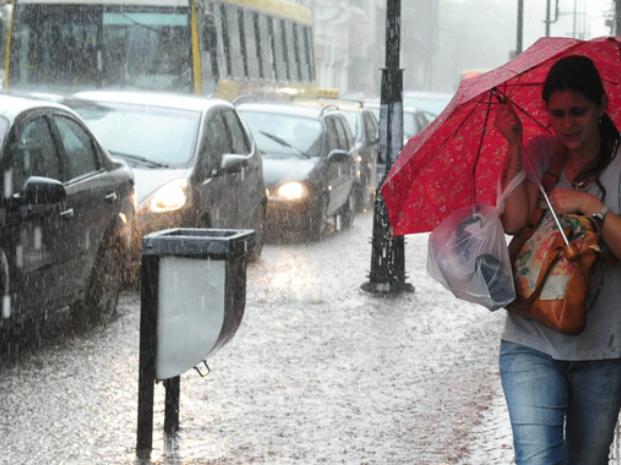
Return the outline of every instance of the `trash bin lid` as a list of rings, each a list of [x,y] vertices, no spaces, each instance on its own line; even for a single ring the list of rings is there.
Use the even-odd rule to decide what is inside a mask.
[[[194,228],[174,228],[153,232],[143,238],[142,255],[173,256],[178,256],[198,258],[207,258],[226,259],[245,255],[255,245],[255,230],[249,230]]]

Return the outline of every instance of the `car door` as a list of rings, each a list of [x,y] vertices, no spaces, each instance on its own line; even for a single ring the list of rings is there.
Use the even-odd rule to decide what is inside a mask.
[[[370,189],[372,194],[374,194],[377,186],[376,172],[377,168],[377,160],[379,153],[379,140],[377,120],[374,114],[369,111],[364,111],[364,125],[365,137],[369,144],[368,152],[368,156],[366,160],[367,166],[365,167],[368,175],[368,186]]]
[[[32,316],[45,310],[63,300],[62,288],[66,266],[66,262],[62,245],[71,239],[67,234],[65,227],[66,218],[64,214],[66,207],[64,202],[36,205],[25,204],[22,200],[24,185],[30,176],[40,176],[59,180],[61,176],[61,162],[59,150],[54,141],[49,123],[42,111],[38,110],[24,115],[18,119],[8,139],[2,161],[2,166],[6,211],[0,245],[7,255],[11,265],[10,283],[16,298],[16,308]]]
[[[226,125],[222,109],[217,107],[211,110],[207,115],[202,134],[194,181],[196,188],[197,198],[196,202],[197,214],[202,226],[220,228],[233,227],[238,222],[237,178],[222,172],[221,167],[223,154],[233,152],[233,148],[230,131]]]
[[[328,215],[332,215],[337,211],[340,206],[342,201],[339,197],[339,186],[342,169],[342,164],[329,156],[335,150],[340,150],[340,145],[339,136],[335,119],[328,115],[324,120],[327,132],[327,143],[326,147],[327,151],[325,155],[325,177],[322,186],[323,190],[328,196],[328,204],[327,211]]]
[[[67,219],[65,226],[67,233],[72,239],[67,245],[65,253],[70,271],[66,277],[64,285],[66,294],[75,296],[80,295],[86,289],[99,247],[113,216],[118,195],[115,191],[116,183],[104,167],[100,158],[99,149],[88,131],[70,115],[62,113],[54,113],[51,117],[53,124],[54,132],[59,141],[63,166],[62,179],[67,193],[66,204]]]
[[[232,109],[226,109],[224,113],[225,121],[231,134],[233,153],[246,156],[246,164],[239,173],[232,173],[231,177],[236,178],[239,219],[236,226],[240,228],[256,228],[262,221],[265,192],[264,184],[262,178],[262,162],[261,157],[256,148],[251,145],[250,137],[236,112]]]
[[[336,204],[336,210],[347,202],[352,189],[355,178],[354,153],[355,149],[352,135],[348,125],[344,118],[334,118],[339,141],[339,148],[347,153],[348,157],[338,157],[330,162],[337,168],[337,176],[332,188],[335,192]]]

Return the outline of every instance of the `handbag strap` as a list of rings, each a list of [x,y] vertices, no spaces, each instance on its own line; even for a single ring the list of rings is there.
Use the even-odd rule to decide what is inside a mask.
[[[511,261],[515,259],[522,247],[534,233],[545,213],[545,209],[539,206],[543,194],[539,193],[537,200],[537,204],[531,213],[526,224],[518,233],[510,243],[509,250]],[[562,170],[565,159],[565,156],[555,156],[550,161],[550,163],[542,179],[542,184],[544,189],[548,194],[552,190],[558,181]]]

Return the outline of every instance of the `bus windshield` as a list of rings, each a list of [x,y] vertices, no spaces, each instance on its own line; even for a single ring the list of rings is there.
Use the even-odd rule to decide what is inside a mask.
[[[131,7],[95,5],[73,5],[28,3],[17,3],[11,60],[10,87],[18,89],[43,91],[62,94],[88,88],[117,88],[185,92],[192,93],[191,53],[189,9],[185,7]]]

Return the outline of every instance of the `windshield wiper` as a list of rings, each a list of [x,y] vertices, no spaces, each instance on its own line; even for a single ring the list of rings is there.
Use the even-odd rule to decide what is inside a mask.
[[[168,164],[163,163],[154,161],[141,156],[112,151],[109,152],[113,155],[120,157],[124,159],[151,167],[164,168],[171,168]]]
[[[267,137],[281,145],[288,148],[305,157],[306,158],[310,158],[310,155],[309,155],[300,149],[293,146],[289,143],[283,139],[273,134],[264,131],[260,131],[258,132],[266,137]]]

